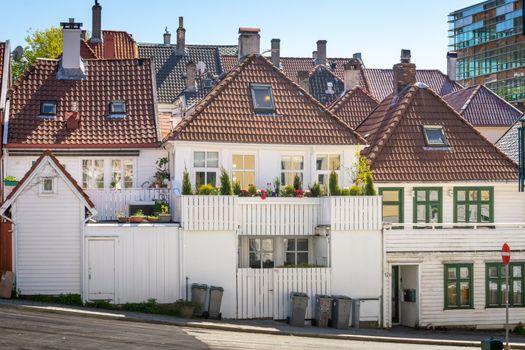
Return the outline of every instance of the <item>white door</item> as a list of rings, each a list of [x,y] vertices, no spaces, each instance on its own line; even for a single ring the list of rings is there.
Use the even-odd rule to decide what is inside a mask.
[[[115,240],[88,240],[88,300],[114,300],[115,294]]]

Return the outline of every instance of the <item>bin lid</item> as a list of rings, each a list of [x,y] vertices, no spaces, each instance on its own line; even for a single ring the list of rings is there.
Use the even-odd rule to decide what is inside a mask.
[[[328,295],[318,294],[316,294],[316,298],[325,299],[332,299],[332,296]]]
[[[223,287],[217,286],[210,286],[210,291],[213,290],[221,291],[222,292],[224,291]]]
[[[301,297],[308,298],[308,295],[306,293],[296,292],[292,292],[291,295],[291,297]]]
[[[206,289],[209,287],[205,284],[203,284],[193,283],[191,286],[192,289]]]
[[[351,300],[351,298],[347,296],[343,295],[332,295],[333,300],[334,299],[343,300]]]

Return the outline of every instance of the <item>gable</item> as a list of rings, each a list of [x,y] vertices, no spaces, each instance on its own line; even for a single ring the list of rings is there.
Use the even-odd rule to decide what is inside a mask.
[[[314,70],[309,77],[309,91],[312,96],[321,103],[326,106],[330,104],[339,97],[341,96],[345,89],[344,87],[344,83],[338,78],[329,70],[324,66],[317,66]],[[328,91],[328,85],[330,82],[332,85],[332,91]]]
[[[378,102],[360,88],[356,87],[348,91],[330,106],[330,110],[351,127],[355,129],[359,126],[364,119],[378,106]]]

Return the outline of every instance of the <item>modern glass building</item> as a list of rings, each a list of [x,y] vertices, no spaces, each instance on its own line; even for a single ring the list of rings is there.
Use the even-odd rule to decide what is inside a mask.
[[[489,0],[472,6],[455,11],[449,14],[449,50],[457,52],[458,56],[457,65],[457,81],[464,86],[470,86],[478,84],[484,84],[499,95],[523,110],[525,98],[525,33],[523,25],[524,19],[524,6],[525,0]]]

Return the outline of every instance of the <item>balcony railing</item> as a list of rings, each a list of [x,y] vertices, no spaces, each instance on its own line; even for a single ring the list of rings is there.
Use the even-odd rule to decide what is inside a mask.
[[[117,213],[122,213],[126,216],[130,216],[129,209],[129,205],[134,203],[145,202],[150,202],[159,199],[170,201],[170,190],[167,188],[129,188],[125,189],[88,189],[86,192],[93,202],[98,213],[94,219],[98,221],[108,221],[117,220]]]

